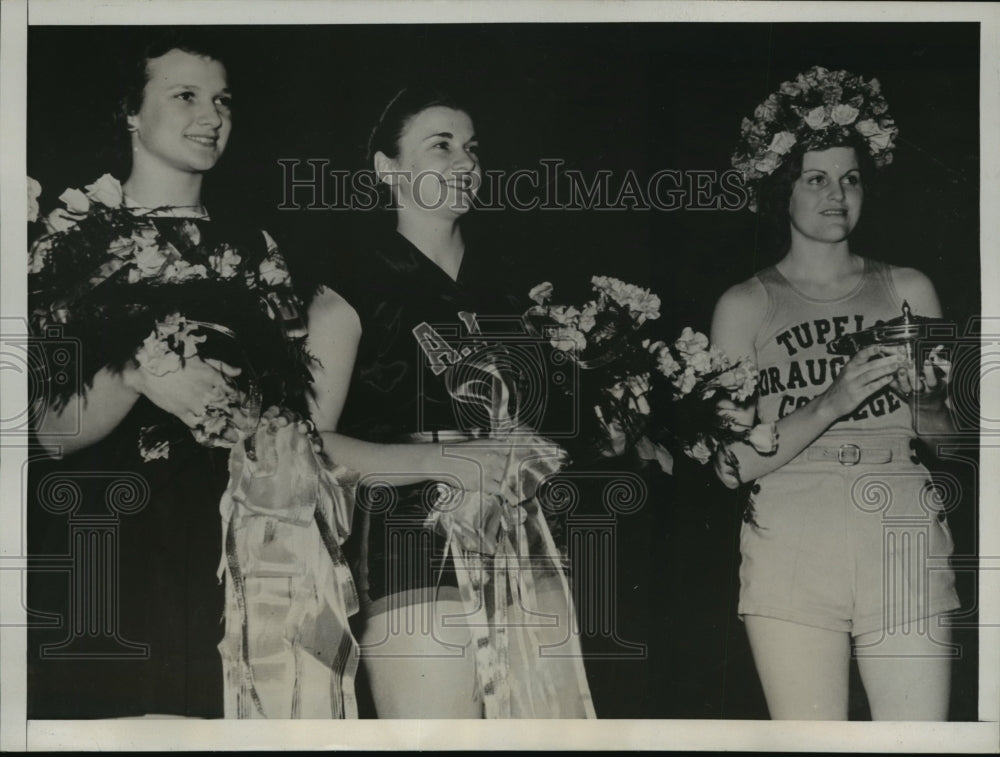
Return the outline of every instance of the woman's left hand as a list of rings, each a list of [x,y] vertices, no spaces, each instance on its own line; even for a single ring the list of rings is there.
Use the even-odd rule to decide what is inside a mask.
[[[938,345],[928,354],[920,369],[915,369],[911,366],[904,366],[899,369],[890,387],[902,396],[908,398],[914,405],[922,410],[937,411],[945,411],[952,363],[944,356],[944,345]],[[900,352],[904,348],[894,347],[891,352]]]

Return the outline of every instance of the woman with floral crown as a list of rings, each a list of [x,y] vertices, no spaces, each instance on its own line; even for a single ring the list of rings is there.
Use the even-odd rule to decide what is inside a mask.
[[[29,717],[188,716],[334,717],[355,715],[353,675],[358,653],[346,621],[357,606],[351,576],[338,550],[350,527],[352,479],[325,456],[318,438],[294,420],[305,415],[310,374],[301,309],[281,256],[267,232],[210,219],[201,199],[203,177],[223,157],[232,129],[232,100],[225,67],[216,53],[196,37],[160,34],[136,60],[118,114],[131,147],[131,168],[123,184],[107,174],[83,190],[68,189],[60,198],[65,205],[45,217],[46,232],[31,246],[29,283],[32,324],[38,336],[48,336],[53,328],[79,345],[36,409],[36,438],[45,449],[66,459],[33,465],[32,542],[46,554],[59,553],[51,514],[66,518],[65,492],[76,491],[77,503],[69,512],[75,574],[69,599],[48,574],[32,576],[31,604],[64,616],[61,632],[38,630],[32,638],[29,693]],[[75,540],[77,525],[91,516],[116,524],[101,547]],[[98,562],[111,566],[95,579],[83,567]]]
[[[947,363],[936,348],[918,370],[909,367],[903,349],[886,345],[861,346],[850,359],[827,350],[832,340],[900,316],[907,307],[919,316],[940,317],[940,306],[932,282],[916,269],[892,266],[855,253],[849,244],[875,169],[890,163],[897,130],[876,80],[814,67],[769,96],[743,124],[742,139],[732,162],[744,175],[753,209],[774,224],[782,239],[781,260],[727,291],[715,306],[711,340],[731,355],[750,355],[756,360],[760,381],[755,407],[727,407],[737,422],[776,421],[781,444],[768,456],[738,442],[717,458],[717,472],[729,487],[756,479],[741,538],[741,590],[739,604],[772,719],[847,719],[849,665],[853,649],[874,720],[945,720],[948,714],[950,676],[949,633],[939,616],[960,606],[946,561],[953,547],[942,505],[910,444],[917,435],[929,441],[952,430],[946,395]]]
[[[388,104],[369,138],[369,158],[392,210],[385,213],[393,228],[376,234],[345,276],[321,291],[311,304],[309,350],[317,359],[314,417],[332,454],[361,474],[354,531],[348,546],[361,598],[363,622],[359,640],[376,712],[379,718],[584,717],[593,714],[576,638],[571,604],[559,557],[533,494],[540,479],[562,465],[560,450],[523,427],[517,403],[517,376],[506,370],[504,349],[485,327],[487,316],[519,316],[524,308],[498,292],[498,266],[467,245],[461,223],[471,207],[481,182],[477,137],[468,110],[446,95],[427,89],[403,89]]]

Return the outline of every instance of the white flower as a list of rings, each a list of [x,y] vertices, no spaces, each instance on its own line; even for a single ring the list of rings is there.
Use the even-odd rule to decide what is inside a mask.
[[[673,357],[668,347],[664,346],[659,351],[657,368],[664,376],[669,377],[681,370],[682,366]]]
[[[661,303],[659,296],[645,290],[641,290],[641,294],[631,296],[627,303],[633,318],[637,321],[637,325],[640,325],[647,320],[654,320],[660,317],[659,311]]]
[[[596,323],[596,316],[599,312],[597,303],[593,300],[584,305],[583,309],[580,315],[578,326],[581,331],[588,333],[592,330]]]
[[[565,351],[581,352],[585,347],[587,343],[585,335],[581,331],[569,326],[561,326],[554,331],[550,339],[550,343],[554,348]]]
[[[829,124],[829,117],[824,106],[818,106],[808,112],[804,117],[804,121],[811,129],[818,130]]]
[[[66,206],[67,210],[72,213],[79,215],[84,215],[90,210],[90,201],[84,193],[77,189],[70,188],[65,190],[59,198]]]
[[[238,271],[238,266],[243,258],[231,247],[226,243],[220,248],[222,253],[217,253],[210,256],[209,261],[212,268],[223,278],[232,278]]]
[[[163,338],[154,329],[137,352],[136,359],[140,366],[155,376],[162,376],[181,369],[180,355],[171,349]]]
[[[106,173],[95,182],[89,185],[85,188],[87,197],[110,208],[118,208],[122,205],[123,199],[123,192],[120,183],[114,177]]]
[[[679,391],[682,396],[690,393],[696,384],[697,380],[694,369],[690,366],[673,379],[672,383]]]
[[[28,223],[32,223],[37,221],[39,216],[39,209],[38,198],[42,192],[40,183],[28,175],[27,180]]]
[[[32,247],[29,253],[29,273],[36,274],[43,270],[51,252],[52,246],[52,236],[46,236],[39,239]]]
[[[135,253],[135,264],[140,278],[150,278],[158,276],[164,269],[168,261],[166,254],[157,246],[144,246]]]
[[[684,451],[690,457],[698,461],[699,463],[704,464],[711,460],[713,454],[712,449],[708,446],[703,438],[699,438],[697,442],[693,445],[686,447]]]
[[[651,412],[651,408],[645,395],[640,395],[630,398],[629,405],[630,409],[635,411],[642,415],[649,415]]]
[[[175,312],[166,316],[163,321],[158,322],[155,328],[158,335],[164,338],[177,333],[186,328],[186,319],[179,313]]]
[[[228,424],[228,416],[215,413],[206,415],[200,425],[208,435],[214,437],[221,436]]]
[[[136,226],[132,231],[131,238],[136,244],[140,250],[150,249],[159,249],[160,245],[159,234],[155,227],[151,224]]]
[[[706,335],[699,332],[695,332],[689,327],[685,327],[680,336],[676,341],[674,346],[683,356],[688,357],[698,352],[702,352],[708,348],[709,341]]]
[[[830,114],[833,122],[839,125],[849,125],[854,122],[859,114],[859,110],[847,104],[842,103],[833,107]]]
[[[711,369],[715,371],[728,369],[730,366],[730,360],[723,350],[713,345],[711,345],[708,350],[711,361]]]
[[[855,123],[855,129],[868,140],[869,144],[873,146],[876,150],[884,150],[890,146],[892,139],[892,132],[883,129],[876,121],[870,119],[866,119]]]
[[[790,132],[784,131],[776,133],[768,149],[773,152],[779,155],[787,154],[797,141],[795,135]]]
[[[529,293],[529,298],[538,304],[542,305],[551,298],[554,290],[553,285],[549,282],[546,281],[539,284],[532,288]]]
[[[197,224],[189,219],[185,219],[178,227],[178,232],[182,238],[186,240],[190,247],[200,245],[201,237],[200,229]]]
[[[260,278],[269,286],[279,286],[285,283],[289,277],[288,271],[278,259],[273,258],[269,258],[261,262],[259,269]]]
[[[759,454],[771,454],[777,449],[778,443],[778,437],[775,422],[759,424],[752,429],[748,435],[747,440]]]
[[[141,441],[139,447],[141,456],[144,462],[147,462],[158,459],[169,459],[169,441],[165,440],[151,446],[144,446]]]
[[[204,265],[198,264],[194,265],[182,259],[178,259],[165,267],[162,272],[162,277],[165,281],[172,282],[181,282],[193,279],[203,279],[207,277],[207,272]]]
[[[776,153],[768,150],[762,158],[754,163],[754,168],[763,174],[769,175],[777,168],[780,163],[780,156]]]
[[[575,327],[579,321],[580,311],[573,306],[561,305],[550,308],[550,317],[558,323],[564,326],[568,326]]]
[[[688,356],[688,365],[698,374],[702,375],[711,371],[712,367],[711,355],[706,351],[699,351]]]
[[[74,214],[63,208],[56,208],[47,215],[44,221],[44,225],[49,233],[58,233],[67,231],[77,225],[82,218],[78,215]]]

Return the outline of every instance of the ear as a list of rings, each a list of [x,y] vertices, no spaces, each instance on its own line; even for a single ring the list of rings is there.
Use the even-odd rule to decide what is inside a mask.
[[[395,161],[390,158],[381,151],[379,151],[374,154],[373,161],[374,167],[379,182],[382,182],[391,187],[395,184],[395,178],[394,173],[396,169]]]
[[[126,122],[127,128],[129,132],[136,132],[138,129],[138,114],[130,114],[126,116]]]

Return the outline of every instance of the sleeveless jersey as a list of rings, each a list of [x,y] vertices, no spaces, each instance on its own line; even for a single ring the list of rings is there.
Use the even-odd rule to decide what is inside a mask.
[[[754,341],[759,378],[758,414],[763,422],[778,420],[824,392],[849,358],[828,353],[827,344],[845,333],[860,331],[901,315],[902,302],[892,281],[890,269],[886,264],[866,258],[864,272],[857,286],[848,294],[832,300],[815,299],[800,292],[774,265],[759,272],[756,277],[765,288],[768,298],[767,313]],[[910,408],[886,386],[861,404],[854,412],[837,420],[820,439],[831,435],[840,439],[860,431],[891,431],[913,436]]]

